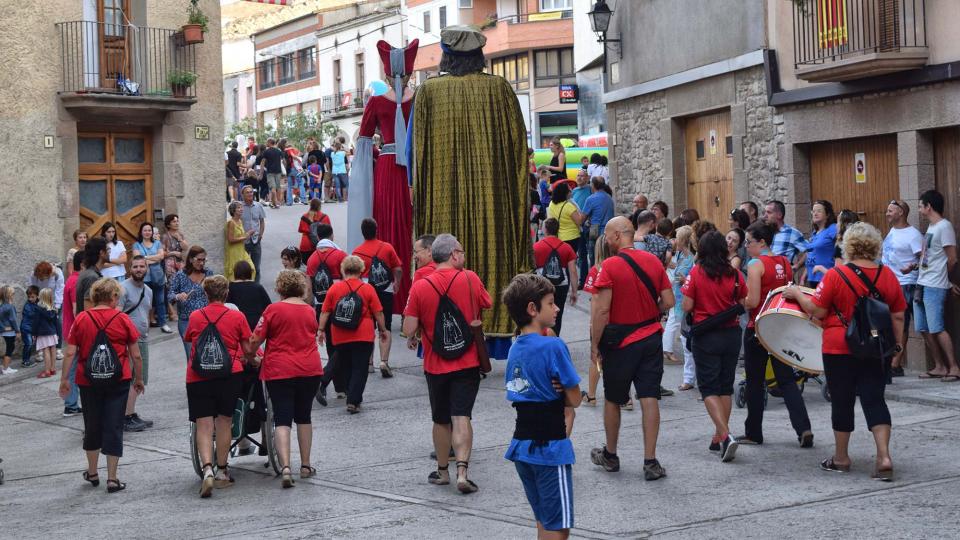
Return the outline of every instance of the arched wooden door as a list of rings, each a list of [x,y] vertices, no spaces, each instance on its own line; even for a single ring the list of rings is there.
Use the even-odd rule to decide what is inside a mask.
[[[79,209],[80,227],[91,236],[98,235],[105,222],[113,222],[117,228],[118,236],[129,250],[136,237],[140,224],[152,220],[152,162],[150,138],[147,134],[136,132],[80,132],[78,137],[79,185]]]

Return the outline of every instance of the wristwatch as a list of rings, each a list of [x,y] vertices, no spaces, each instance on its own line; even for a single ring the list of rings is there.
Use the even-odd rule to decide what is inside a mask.
[[[897,343],[894,348],[894,350],[896,353],[900,353],[904,350],[902,345],[898,343]]]

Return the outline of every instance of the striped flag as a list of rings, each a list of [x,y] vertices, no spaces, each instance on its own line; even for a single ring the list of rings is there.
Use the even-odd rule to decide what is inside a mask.
[[[845,0],[818,0],[818,23],[819,27],[818,38],[818,44],[821,49],[834,48],[848,43],[847,16],[846,4]]]

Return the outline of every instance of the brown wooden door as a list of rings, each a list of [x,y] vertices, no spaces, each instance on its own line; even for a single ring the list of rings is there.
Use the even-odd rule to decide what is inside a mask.
[[[132,18],[129,0],[98,0],[98,29],[100,49],[100,84],[102,88],[115,89],[117,76],[121,74],[128,78],[130,77],[130,50],[129,35],[126,25],[127,21]]]
[[[734,208],[733,189],[733,169],[732,148],[729,140],[730,132],[730,111],[725,111],[687,119],[685,130],[685,153],[687,189],[687,206],[697,210],[702,220],[710,221],[723,231],[727,223],[729,212]]]
[[[147,134],[135,132],[91,132],[78,132],[79,190],[79,209],[80,227],[90,235],[98,235],[105,222],[113,222],[117,229],[118,238],[130,249],[142,222],[152,221],[152,160],[150,139]]]
[[[946,201],[944,217],[951,222],[956,230],[960,227],[960,128],[955,127],[936,131],[934,135],[935,175],[936,189],[942,193]],[[947,329],[953,338],[955,353],[960,349],[960,299],[949,294],[945,311]],[[960,265],[956,265],[950,275],[951,283],[960,283]]]
[[[896,134],[883,136],[826,142],[812,145],[810,150],[811,200],[829,200],[838,214],[843,208],[857,212],[861,219],[870,223],[886,234],[888,227],[884,216],[889,201],[899,198],[899,179]],[[863,154],[863,182],[857,182],[857,156]]]

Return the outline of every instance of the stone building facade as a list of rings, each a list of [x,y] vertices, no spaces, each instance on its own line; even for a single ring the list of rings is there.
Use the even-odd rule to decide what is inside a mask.
[[[22,288],[36,261],[63,262],[74,229],[96,232],[104,221],[114,220],[128,248],[142,220],[161,225],[164,214],[179,213],[188,241],[208,248],[212,268],[217,269],[222,258],[224,209],[223,138],[219,8],[217,0],[200,0],[200,6],[210,20],[203,44],[186,44],[178,33],[187,20],[188,1],[150,2],[143,0],[118,0],[113,3],[81,0],[59,3],[56,10],[43,9],[31,2],[9,3],[4,16],[19,23],[0,27],[0,46],[12,60],[0,73],[0,150],[9,160],[0,173],[0,282]],[[196,73],[197,81],[178,98],[167,77],[176,70]],[[139,85],[139,95],[124,95],[115,85],[118,72]]]

